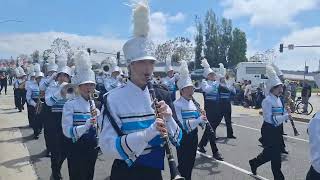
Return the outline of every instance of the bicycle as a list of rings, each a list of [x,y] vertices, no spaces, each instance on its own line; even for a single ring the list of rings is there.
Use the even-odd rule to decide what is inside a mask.
[[[296,97],[298,98],[294,101],[294,105],[295,106],[291,107],[293,113],[294,112],[298,114],[303,114],[303,110],[304,104],[302,101],[302,97]],[[304,114],[309,115],[312,113],[313,109],[313,105],[309,102],[308,101],[308,105],[307,112]]]

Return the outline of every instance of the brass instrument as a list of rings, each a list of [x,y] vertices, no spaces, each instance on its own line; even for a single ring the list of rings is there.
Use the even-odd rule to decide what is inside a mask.
[[[79,95],[78,85],[69,83],[65,85],[64,85],[62,89],[61,88],[61,92],[66,92],[63,97],[65,99],[69,100]]]
[[[19,84],[18,88],[21,89],[25,89],[26,81],[22,82],[21,84]]]
[[[167,158],[169,165],[171,180],[184,180],[185,178],[181,176],[176,165],[176,164],[171,148],[168,135],[166,133],[165,135],[161,135],[164,142],[163,146],[164,146],[167,157]],[[156,105],[157,101],[155,91],[153,87],[152,78],[150,78],[147,83],[147,87],[148,87],[152,102],[153,109],[155,110],[155,114],[158,119],[159,115]]]

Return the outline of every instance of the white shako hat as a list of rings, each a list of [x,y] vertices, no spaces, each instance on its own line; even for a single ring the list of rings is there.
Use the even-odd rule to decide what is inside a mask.
[[[118,65],[117,67],[117,59],[114,57],[112,57],[108,60],[110,60],[110,71],[109,69],[110,73],[117,72],[121,73],[121,71],[119,67]]]
[[[55,71],[56,72],[58,68],[58,66],[55,62],[55,55],[54,53],[50,53],[48,58],[47,61],[48,62],[47,65],[47,72],[51,71]]]
[[[269,93],[272,88],[278,85],[282,84],[282,83],[273,67],[271,65],[267,65],[266,68],[266,73],[268,77],[268,80],[266,82],[266,93]]]
[[[283,76],[283,74],[281,70],[273,63],[271,65],[274,69],[276,73],[277,76],[280,77],[278,76]]]
[[[186,61],[184,60],[180,62],[182,63],[181,64],[179,74],[180,74],[179,76],[179,80],[177,81],[177,85],[179,89],[180,90],[184,88],[189,86],[193,86],[193,84],[189,74],[188,66]]]
[[[44,75],[41,71],[40,64],[39,63],[35,63],[34,66],[34,70],[36,78],[37,77],[44,77]]]
[[[70,78],[72,74],[71,70],[72,71],[70,67],[67,66],[67,57],[68,59],[66,52],[61,52],[58,54],[57,55],[57,56],[58,72],[57,70],[58,74],[63,73],[64,73],[70,76]]]
[[[95,74],[93,70],[92,72],[92,63],[90,57],[90,56],[87,51],[83,50],[80,50],[76,52],[75,57],[75,74],[72,79],[73,82],[72,83],[80,85],[82,84],[91,83],[96,84],[95,79]]]
[[[205,58],[201,61],[201,65],[204,69],[203,75],[206,79],[210,73],[214,73],[214,72],[210,67],[210,66]]]
[[[35,77],[36,75],[34,70],[34,66],[35,65],[31,64],[27,67],[27,70],[29,77]]]
[[[149,19],[150,11],[149,7],[148,2],[147,0],[144,0],[133,5],[133,25],[134,37],[126,42],[123,47],[124,57],[128,64],[132,63],[133,62],[143,60],[147,60],[156,61],[155,55],[154,54],[155,50],[155,46],[153,42],[148,38],[149,30],[150,30],[149,23]]]

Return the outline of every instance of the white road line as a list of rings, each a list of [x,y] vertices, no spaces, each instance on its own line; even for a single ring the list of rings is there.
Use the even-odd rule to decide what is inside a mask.
[[[257,178],[261,180],[268,180],[268,179],[258,175],[254,175],[250,172],[246,170],[232,164],[225,161],[223,161],[217,160],[213,158],[209,155],[202,153],[198,151],[197,150],[197,154],[198,154],[202,156],[206,157],[215,161],[219,163],[230,167],[241,172],[253,177]]]
[[[260,129],[253,128],[241,125],[233,123],[232,124],[232,125],[245,128],[257,131],[261,132],[260,131]],[[285,137],[297,140],[309,143],[309,141],[304,139],[294,137],[286,135],[283,136]],[[224,124],[226,123],[221,123]]]

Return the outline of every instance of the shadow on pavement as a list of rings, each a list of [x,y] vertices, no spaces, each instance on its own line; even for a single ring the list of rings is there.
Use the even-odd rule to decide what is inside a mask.
[[[16,127],[4,128],[0,128],[0,132],[7,131],[17,131],[18,129],[22,130],[20,129],[31,129],[31,127],[27,126],[20,126]]]
[[[20,172],[22,172],[21,168],[31,163],[39,162],[41,158],[44,158],[45,156],[45,151],[43,151],[38,154],[33,155],[20,158],[16,159],[11,159],[13,160],[6,161],[0,164],[1,165],[7,167],[5,168],[15,169],[19,171]]]
[[[202,171],[207,171],[209,176],[210,175],[221,173],[221,171],[215,171],[214,168],[215,170],[218,166],[218,162],[214,161],[215,160],[202,156],[198,156],[200,157],[196,157],[196,160],[194,165],[194,169],[198,169]]]
[[[28,141],[33,140],[33,134],[30,134],[32,135],[17,138],[5,140],[0,140],[0,143],[6,142],[7,143],[15,142],[24,143]]]

